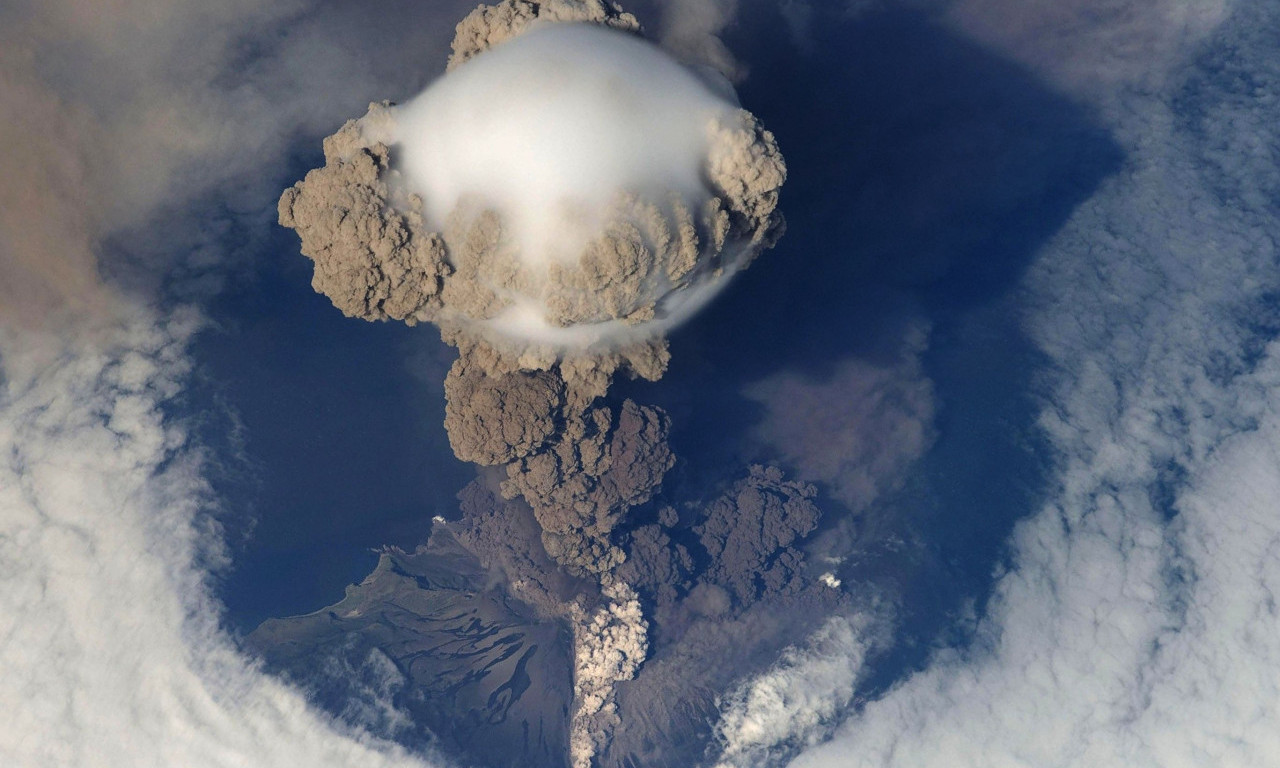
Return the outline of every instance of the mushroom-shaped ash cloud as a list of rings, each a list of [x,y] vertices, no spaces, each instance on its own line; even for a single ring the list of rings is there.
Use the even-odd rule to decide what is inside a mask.
[[[326,165],[286,192],[280,202],[280,222],[299,231],[304,253],[316,262],[314,285],[350,316],[432,322],[534,360],[613,350],[658,338],[700,307],[782,231],[776,204],[786,169],[773,137],[732,101],[732,94],[709,84],[641,37],[600,24],[542,22],[490,50],[471,55],[417,97],[402,106],[373,105],[365,118],[350,122],[325,143]]]
[[[404,105],[372,104],[366,116],[348,122],[324,143],[325,163],[280,197],[279,222],[300,234],[303,253],[315,263],[313,286],[349,317],[434,323],[460,352],[446,379],[446,430],[458,458],[502,470],[485,474],[494,487],[471,490],[469,520],[459,538],[512,578],[512,589],[550,615],[567,615],[574,627],[574,695],[568,742],[572,766],[585,766],[608,748],[620,720],[614,691],[635,677],[648,651],[649,627],[636,586],[674,602],[685,587],[653,582],[688,570],[691,556],[662,531],[644,529],[632,536],[631,556],[668,564],[624,563],[628,514],[652,502],[676,460],[666,441],[671,421],[659,408],[605,398],[617,371],[656,381],[666,370],[666,332],[692,315],[783,231],[777,199],[787,171],[774,137],[743,109],[727,84],[708,81],[642,38],[637,20],[607,0],[506,0],[476,9],[459,25],[448,73]],[[769,565],[780,590],[799,569],[791,541],[812,529],[805,493],[770,475],[755,483],[764,490],[709,518],[697,533],[723,566],[702,591],[722,600],[753,598],[737,566]],[[733,535],[728,521],[739,506],[755,526],[772,525],[764,542]],[[504,510],[502,519],[475,511],[483,497]],[[588,583],[597,589],[568,602],[562,592]],[[519,546],[492,546],[509,531],[520,531]],[[527,513],[538,525],[536,538],[522,525]]]
[[[730,87],[708,82],[641,37],[635,18],[600,0],[507,0],[478,8],[460,24],[448,73],[402,107],[380,103],[324,141],[325,165],[282,194],[279,221],[300,233],[303,253],[315,262],[313,285],[350,317],[435,323],[460,353],[446,383],[446,426],[458,458],[484,465],[507,465],[505,493],[523,496],[535,510],[554,560],[600,574],[621,562],[610,535],[628,509],[648,501],[675,460],[666,446],[667,418],[654,408],[598,405],[616,371],[656,380],[667,368],[666,332],[698,309],[783,230],[777,203],[786,168],[773,136],[738,105]]]

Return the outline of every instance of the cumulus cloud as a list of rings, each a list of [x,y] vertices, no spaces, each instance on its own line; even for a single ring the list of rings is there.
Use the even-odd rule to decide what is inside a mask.
[[[403,107],[376,106],[326,141],[326,165],[286,192],[280,203],[280,222],[299,231],[303,252],[316,262],[315,286],[349,316],[430,322],[478,336],[530,361],[572,352],[614,349],[655,339],[695,311],[780,232],[781,220],[775,205],[786,170],[771,134],[651,44],[599,24],[542,24],[460,65]]]

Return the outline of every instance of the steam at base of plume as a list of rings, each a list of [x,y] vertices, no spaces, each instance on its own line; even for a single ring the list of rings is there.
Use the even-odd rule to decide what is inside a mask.
[[[709,301],[726,281],[781,234],[782,217],[775,207],[786,169],[773,137],[756,119],[642,38],[595,24],[542,23],[488,51],[472,56],[404,106],[372,105],[366,117],[349,123],[325,142],[326,164],[282,195],[280,222],[299,231],[303,252],[316,262],[314,286],[351,317],[435,322],[447,331],[473,336],[542,364],[567,354],[621,349],[658,339]]]

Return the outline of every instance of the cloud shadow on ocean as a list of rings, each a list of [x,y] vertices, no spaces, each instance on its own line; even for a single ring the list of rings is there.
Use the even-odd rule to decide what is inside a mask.
[[[683,462],[668,482],[706,483],[745,461],[749,432],[762,419],[761,405],[741,396],[744,385],[783,370],[825,380],[842,360],[890,363],[899,354],[904,328],[924,321],[932,330],[923,368],[936,387],[938,440],[891,505],[860,521],[858,578],[889,587],[904,606],[899,646],[887,659],[873,689],[925,660],[930,644],[973,599],[981,608],[1013,523],[1033,509],[1044,465],[1034,428],[1033,378],[1038,356],[1019,331],[1012,293],[1039,247],[1121,162],[1123,153],[1085,108],[1054,92],[1022,69],[916,13],[888,10],[853,17],[841,9],[814,9],[812,38],[804,51],[785,35],[778,11],[752,8],[729,41],[752,68],[740,95],[777,135],[790,167],[782,204],[790,225],[781,243],[736,280],[707,311],[672,336],[673,363],[667,379],[639,390],[673,415],[672,443]],[[668,488],[683,498],[699,494]]]

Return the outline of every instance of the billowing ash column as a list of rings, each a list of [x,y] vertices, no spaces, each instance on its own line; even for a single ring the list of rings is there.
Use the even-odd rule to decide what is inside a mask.
[[[282,194],[279,222],[300,234],[303,253],[315,262],[313,286],[349,317],[435,324],[460,353],[446,380],[446,427],[457,457],[477,464],[506,467],[505,496],[527,500],[541,526],[546,553],[573,574],[599,576],[601,609],[567,611],[578,623],[608,619],[609,633],[578,632],[579,685],[584,692],[575,729],[611,729],[611,681],[633,674],[644,658],[645,623],[634,593],[612,573],[625,557],[611,535],[630,509],[651,499],[675,460],[667,444],[669,420],[658,408],[602,401],[615,371],[656,381],[668,360],[665,334],[697,311],[783,232],[777,204],[786,168],[773,136],[739,105],[727,84],[708,82],[642,38],[635,18],[600,0],[508,1],[478,8],[459,25],[448,73],[405,105],[373,104],[363,118],[350,121],[324,143],[325,165]],[[608,733],[574,733],[575,765],[585,765]],[[611,673],[597,661],[620,653],[628,660]],[[609,638],[628,638],[624,654]]]

